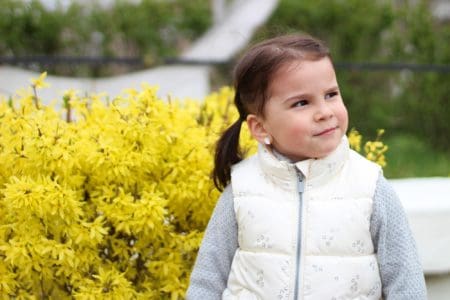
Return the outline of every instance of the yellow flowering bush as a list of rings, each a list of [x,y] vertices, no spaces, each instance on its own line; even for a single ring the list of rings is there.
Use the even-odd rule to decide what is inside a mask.
[[[189,100],[164,102],[156,97],[156,88],[144,85],[141,91],[129,90],[119,97],[109,101],[106,95],[79,96],[75,91],[66,91],[63,97],[63,111],[58,111],[50,106],[41,105],[37,90],[45,86],[45,74],[32,82],[32,89],[20,92],[18,97],[0,100],[0,294],[6,298],[23,299],[48,298],[63,299],[179,299],[184,297],[190,273],[206,225],[219,194],[210,180],[215,142],[220,132],[238,117],[232,104],[233,90],[227,87],[206,97],[202,102]],[[255,146],[245,128],[242,135],[242,145],[251,152]]]

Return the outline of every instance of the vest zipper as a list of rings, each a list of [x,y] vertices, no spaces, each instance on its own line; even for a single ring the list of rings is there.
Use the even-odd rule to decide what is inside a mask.
[[[302,216],[303,202],[304,182],[304,178],[301,172],[297,170],[297,190],[299,195],[298,218],[297,238],[296,259],[296,269],[295,282],[294,295],[294,299],[298,299],[300,275],[301,259],[301,247],[302,241],[301,243],[302,233]]]

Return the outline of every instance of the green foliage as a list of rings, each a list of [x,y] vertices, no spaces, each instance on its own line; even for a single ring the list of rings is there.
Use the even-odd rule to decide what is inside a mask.
[[[1,0],[0,5],[2,8],[0,12],[0,54],[7,55],[20,55],[31,54],[31,52],[42,54],[43,53],[54,54],[61,49],[61,44],[54,38],[61,34],[63,22],[63,15],[58,11],[51,13],[45,10],[41,3],[33,0],[27,5],[20,1]]]
[[[387,177],[392,178],[419,177],[436,177],[434,176],[446,177],[450,176],[450,156],[444,151],[439,151],[433,148],[433,147],[417,137],[410,134],[398,134],[394,135],[390,134],[385,137],[385,141],[389,146],[389,150],[386,155],[389,164],[384,168],[384,172]]]
[[[23,55],[57,55],[143,57],[147,66],[161,63],[164,57],[175,56],[193,40],[205,31],[211,23],[209,1],[197,0],[188,1],[178,0],[169,1],[143,0],[136,4],[128,1],[117,0],[110,9],[104,9],[94,3],[89,5],[93,8],[89,9],[73,2],[67,10],[58,9],[54,11],[47,11],[38,0],[33,0],[28,4],[21,1],[9,0],[0,0],[0,55],[18,56]],[[112,70],[105,67],[95,70],[93,74],[87,69],[78,68],[74,69],[59,67],[48,71],[61,74],[96,75],[104,74]]]
[[[380,41],[380,35],[385,29],[389,28],[393,21],[393,12],[391,6],[382,3],[378,1],[370,1],[350,0],[346,1],[334,0],[329,1],[325,0],[308,0],[304,1],[286,0],[282,0],[266,26],[261,30],[258,38],[269,35],[273,35],[273,27],[277,31],[276,34],[294,31],[304,31],[323,39],[331,46],[333,55],[337,60],[367,61],[367,53],[375,53],[384,47]]]
[[[394,4],[390,1],[332,0],[282,0],[267,24],[259,30],[256,40],[282,33],[304,31],[325,40],[330,47],[335,62],[372,62],[379,63],[394,62],[428,64],[450,64],[450,44],[444,41],[450,40],[450,27],[445,24],[438,24],[432,17],[425,1],[420,1],[414,5],[407,1]],[[366,71],[342,69],[338,65],[337,74],[344,99],[349,111],[351,126],[358,128],[366,136],[381,127],[390,132],[400,131],[416,135],[441,149],[449,149],[450,141],[448,137],[450,130],[448,96],[450,92],[450,74],[429,72],[415,73],[408,71]]]
[[[432,72],[418,73],[405,72],[397,83],[403,87],[396,100],[397,104],[395,108],[398,115],[399,128],[408,133],[421,136],[433,146],[439,149],[448,151],[450,147],[450,124],[449,120],[450,112],[449,100],[450,90],[450,73],[436,73]],[[414,62],[426,64],[435,64],[450,65],[450,44],[444,41],[450,41],[450,26],[435,24],[423,3],[413,9],[406,8],[401,11],[403,27],[397,33],[397,38],[402,44],[406,45],[402,50],[398,50],[398,56],[408,62]]]

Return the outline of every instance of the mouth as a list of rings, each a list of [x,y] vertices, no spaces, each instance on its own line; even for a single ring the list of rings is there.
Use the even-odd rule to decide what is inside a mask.
[[[316,136],[322,136],[332,134],[338,127],[339,126],[334,126],[336,127],[333,127],[326,129],[322,131],[317,134],[313,135]]]

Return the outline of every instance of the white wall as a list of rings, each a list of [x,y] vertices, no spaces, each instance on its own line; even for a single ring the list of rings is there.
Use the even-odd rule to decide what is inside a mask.
[[[39,95],[45,105],[56,99],[62,104],[62,96],[64,91],[68,89],[74,89],[82,93],[95,93],[106,92],[109,97],[114,97],[119,95],[124,89],[135,88],[139,90],[142,83],[159,86],[158,95],[160,98],[165,99],[169,96],[173,98],[190,98],[202,100],[210,91],[209,78],[209,67],[201,66],[171,65],[173,66],[165,66],[144,71],[131,73],[125,75],[101,78],[97,79],[87,78],[79,78],[56,76],[49,75],[45,81],[49,83],[51,87],[39,90]],[[28,71],[13,67],[4,66],[0,66],[0,94],[6,97],[13,96],[20,89],[30,86],[30,79],[39,77],[39,73]]]
[[[413,178],[389,180],[395,190],[399,196],[407,214],[410,226],[416,240],[419,254],[421,259],[425,274],[429,300],[446,300],[450,299],[450,178]]]

